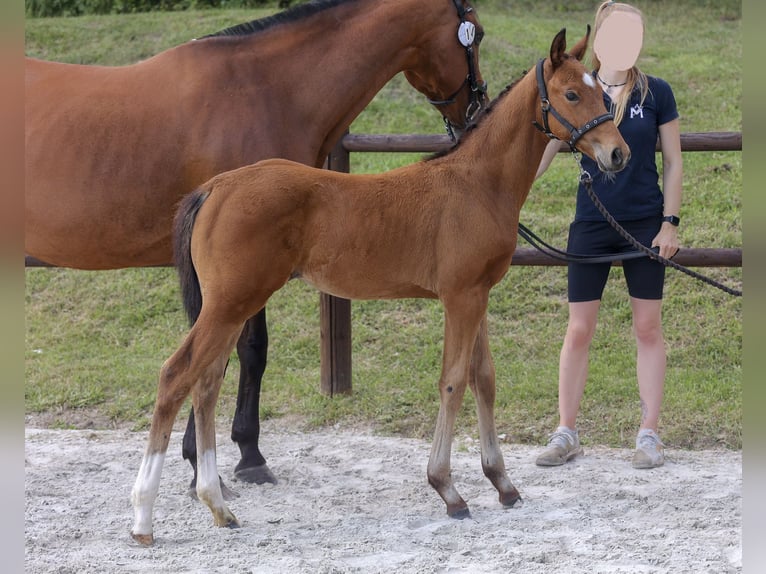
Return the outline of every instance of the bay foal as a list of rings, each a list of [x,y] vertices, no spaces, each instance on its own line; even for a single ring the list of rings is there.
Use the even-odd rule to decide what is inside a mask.
[[[476,397],[483,471],[498,491],[502,505],[512,507],[520,495],[507,476],[494,422],[495,378],[488,342],[487,307],[490,289],[507,273],[516,243],[519,212],[530,189],[548,139],[537,128],[569,143],[596,160],[605,172],[621,170],[630,153],[604,106],[601,91],[580,61],[586,49],[588,34],[567,54],[564,29],[553,39],[549,56],[486,109],[476,126],[446,155],[377,175],[358,175],[329,172],[282,160],[268,160],[214,177],[185,199],[176,217],[176,254],[186,309],[196,321],[179,349],[163,364],[146,451],[132,493],[135,515],[132,537],[146,545],[153,542],[152,513],[173,421],[184,399],[191,393],[197,420],[199,462],[198,495],[210,508],[216,525],[233,527],[239,524],[222,497],[216,464],[214,410],[225,366],[245,320],[260,310],[272,294],[293,278],[300,278],[328,293],[352,299],[438,298],[444,306],[445,326],[442,373],[439,383],[440,405],[427,472],[428,480],[445,502],[449,516],[464,517],[469,510],[450,477],[450,456],[455,418],[467,385]]]

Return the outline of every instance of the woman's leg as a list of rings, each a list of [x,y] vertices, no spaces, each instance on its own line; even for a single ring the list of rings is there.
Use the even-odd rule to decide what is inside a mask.
[[[572,430],[576,429],[576,420],[587,378],[589,353],[590,345],[595,333],[600,300],[593,301],[569,303],[569,319],[566,333],[560,354],[559,373],[559,402],[560,426],[565,426]]]
[[[641,422],[640,427],[657,431],[661,406],[663,398],[666,367],[666,351],[661,322],[661,299],[640,299],[631,297],[631,302],[633,317],[633,325],[637,347],[637,375],[641,405]]]

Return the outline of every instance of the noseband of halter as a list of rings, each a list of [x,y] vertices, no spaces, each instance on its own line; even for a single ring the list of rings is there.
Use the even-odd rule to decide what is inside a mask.
[[[569,131],[571,136],[567,143],[573,151],[576,149],[575,143],[587,132],[604,122],[614,119],[614,115],[610,113],[603,114],[589,121],[580,128],[576,128],[569,123],[551,104],[549,100],[543,72],[544,63],[545,59],[540,59],[537,64],[536,69],[536,77],[541,101],[542,119],[543,123],[541,126],[537,121],[533,121],[534,126],[552,139],[560,139],[552,133],[549,126],[548,117],[549,112]]]
[[[427,99],[429,103],[435,106],[451,105],[455,102],[457,96],[467,84],[470,89],[470,102],[466,112],[466,124],[470,123],[482,107],[482,100],[486,97],[487,87],[486,81],[479,84],[477,80],[473,47],[475,31],[475,26],[464,17],[474,9],[464,7],[461,0],[453,0],[460,22],[458,30],[458,40],[465,49],[468,67],[468,73],[465,80],[452,95],[442,100]],[[445,116],[443,117],[448,134],[454,142],[456,139],[451,122]]]

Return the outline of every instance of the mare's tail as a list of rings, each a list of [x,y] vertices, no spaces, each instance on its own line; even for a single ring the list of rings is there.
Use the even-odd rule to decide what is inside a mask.
[[[197,274],[192,261],[191,252],[191,238],[196,217],[203,204],[209,195],[209,191],[201,187],[183,198],[175,217],[173,234],[174,262],[178,274],[184,308],[191,326],[195,323],[201,311],[202,305],[202,299],[201,290]]]

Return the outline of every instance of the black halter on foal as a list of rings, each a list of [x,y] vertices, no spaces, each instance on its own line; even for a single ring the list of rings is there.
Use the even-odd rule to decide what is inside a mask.
[[[464,7],[461,0],[453,0],[460,20],[458,31],[458,40],[465,49],[468,67],[468,73],[465,80],[452,95],[442,100],[427,99],[429,103],[435,106],[440,106],[453,104],[461,90],[467,85],[470,90],[470,102],[466,112],[466,125],[471,122],[482,107],[482,100],[486,99],[487,85],[486,81],[479,84],[476,77],[473,46],[475,35],[475,27],[473,23],[466,20],[465,16],[474,9]],[[444,116],[443,118],[448,135],[453,142],[457,140],[451,122]]]
[[[543,125],[540,125],[537,121],[533,121],[533,125],[552,139],[560,139],[551,132],[549,125],[548,118],[549,112],[570,132],[571,136],[567,143],[573,151],[576,149],[575,144],[583,135],[603,122],[614,119],[614,115],[610,113],[603,114],[589,121],[580,128],[575,128],[562,116],[557,111],[551,104],[549,100],[543,73],[544,63],[545,59],[540,59],[537,64],[536,69],[536,75],[541,102],[542,116]]]

